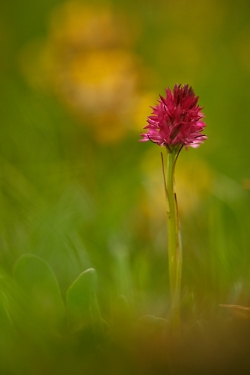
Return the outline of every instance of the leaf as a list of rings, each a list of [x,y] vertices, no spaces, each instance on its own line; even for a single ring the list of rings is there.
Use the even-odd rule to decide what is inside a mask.
[[[103,323],[97,299],[96,291],[97,289],[97,278],[96,269],[90,268],[82,273],[69,288],[66,295],[68,317],[69,327],[73,332],[80,331],[84,329],[93,328],[97,332],[101,333],[103,329]]]
[[[27,298],[24,308],[27,313],[31,315],[35,322],[42,325],[40,328],[46,327],[50,329],[58,331],[58,329],[62,328],[65,318],[65,309],[61,295],[58,283],[54,274],[47,263],[36,255],[24,254],[17,262],[14,269],[14,277],[19,287],[24,292],[25,298]],[[28,315],[26,319],[30,319]]]

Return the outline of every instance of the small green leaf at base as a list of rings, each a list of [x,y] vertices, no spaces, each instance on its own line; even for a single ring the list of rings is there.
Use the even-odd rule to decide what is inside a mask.
[[[96,269],[90,268],[82,273],[69,288],[66,295],[69,329],[74,332],[80,331],[91,328],[100,333],[103,329],[103,324],[98,303],[96,294],[97,284],[97,278]]]

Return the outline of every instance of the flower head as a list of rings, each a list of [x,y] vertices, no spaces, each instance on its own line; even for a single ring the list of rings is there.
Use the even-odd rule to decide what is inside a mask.
[[[202,119],[205,115],[201,112],[202,108],[198,104],[199,97],[195,95],[193,89],[188,85],[176,85],[174,86],[173,93],[168,87],[166,90],[166,98],[160,96],[159,102],[156,106],[152,107],[153,111],[151,116],[147,118],[148,125],[143,128],[148,130],[148,132],[141,134],[142,138],[140,141],[144,142],[149,140],[161,146],[165,146],[169,149],[180,148],[183,146],[196,148],[207,139],[206,135],[202,134],[201,133],[206,126]]]

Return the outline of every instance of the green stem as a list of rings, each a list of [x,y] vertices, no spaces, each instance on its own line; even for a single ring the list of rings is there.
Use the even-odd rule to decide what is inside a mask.
[[[180,299],[181,283],[182,261],[182,254],[178,212],[176,196],[174,186],[174,178],[175,164],[179,153],[176,149],[168,150],[167,157],[166,191],[168,207],[168,248],[169,270],[170,291],[171,305],[171,317],[172,321],[173,329],[176,333],[180,333]]]

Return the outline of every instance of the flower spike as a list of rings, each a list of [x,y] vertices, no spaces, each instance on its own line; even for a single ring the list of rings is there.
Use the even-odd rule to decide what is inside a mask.
[[[160,95],[159,104],[152,107],[153,111],[147,120],[148,124],[143,129],[147,129],[147,133],[141,134],[142,138],[140,141],[145,142],[149,140],[161,146],[165,146],[169,149],[178,149],[183,146],[196,148],[207,139],[207,135],[201,134],[206,125],[202,120],[205,115],[201,112],[203,108],[198,105],[199,96],[196,96],[191,86],[187,85],[178,85],[176,84],[172,92],[169,87],[166,90],[166,98]]]

